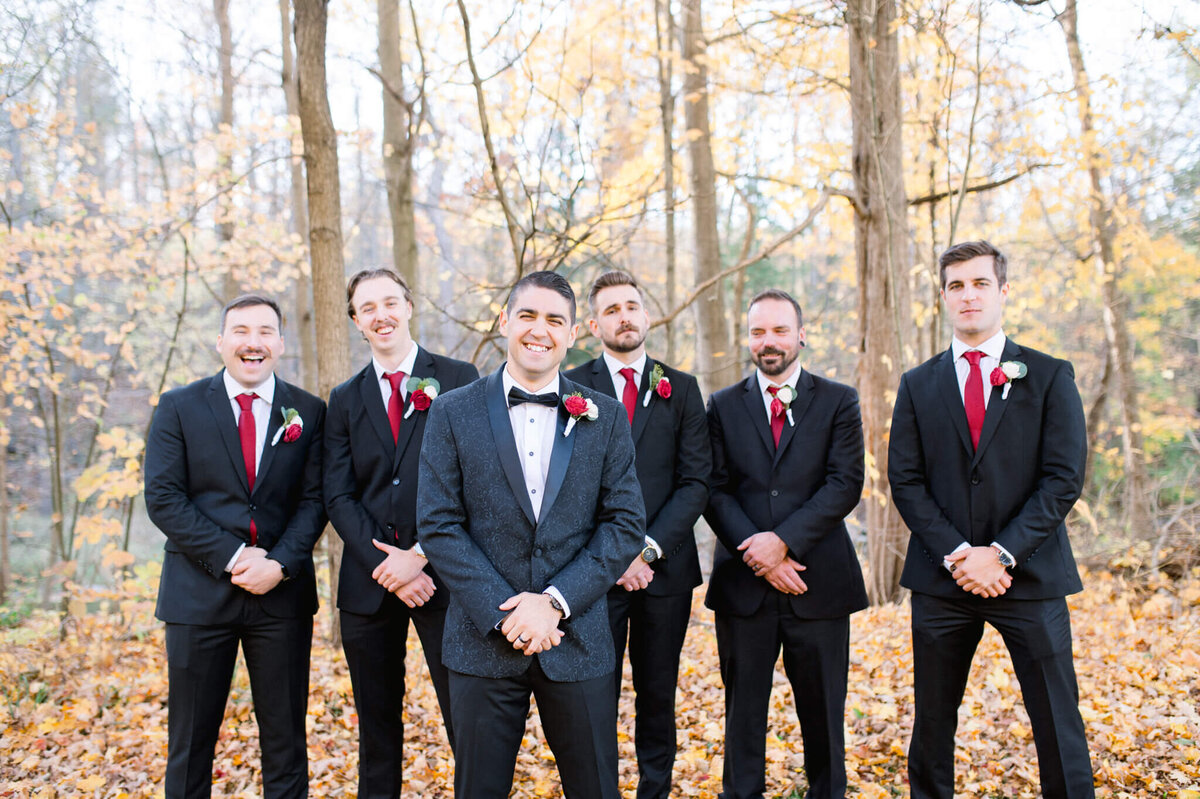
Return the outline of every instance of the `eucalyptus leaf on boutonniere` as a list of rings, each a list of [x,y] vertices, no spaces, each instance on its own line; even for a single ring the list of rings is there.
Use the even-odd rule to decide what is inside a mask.
[[[569,436],[578,420],[582,417],[594,422],[599,416],[598,408],[592,400],[584,397],[577,392],[565,397],[563,401],[564,406],[570,416],[564,431],[564,437]]]
[[[648,407],[652,396],[655,392],[660,397],[667,400],[671,395],[671,384],[669,380],[665,375],[661,365],[656,363],[652,370],[650,378],[650,386],[645,395],[643,402],[643,407]]]
[[[794,426],[794,422],[790,405],[796,398],[797,394],[796,390],[789,385],[781,385],[778,389],[770,404],[772,415],[781,415],[785,413],[790,427]]]
[[[1007,361],[1002,363],[990,373],[990,382],[992,386],[1003,386],[1001,399],[1006,400],[1014,380],[1024,378],[1028,372],[1027,366],[1023,362],[1015,361]]]
[[[407,382],[407,388],[411,402],[403,417],[407,419],[415,410],[427,411],[433,401],[438,395],[440,391],[440,383],[432,377],[420,378],[413,376]]]
[[[300,437],[303,429],[303,419],[295,408],[280,408],[283,416],[283,423],[272,439],[271,446],[276,446],[282,437],[283,443],[292,443]]]

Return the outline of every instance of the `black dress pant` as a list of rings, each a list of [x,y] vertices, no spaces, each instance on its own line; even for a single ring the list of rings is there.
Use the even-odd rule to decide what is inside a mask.
[[[1094,796],[1093,777],[1083,722],[1078,709],[1078,691],[1074,669],[1069,613],[1065,599],[1023,600],[978,597],[964,593],[963,598],[947,599],[919,593],[912,594],[912,614],[915,702],[916,713],[909,753],[909,774],[912,799],[952,799],[954,792],[954,739],[961,702],[975,651],[986,621],[999,631],[1010,654],[1030,720],[1039,762],[1042,794],[1047,799],[1090,799]]]
[[[403,719],[405,688],[405,657],[410,620],[416,628],[441,710],[451,750],[456,743],[450,714],[448,672],[442,663],[441,652],[446,607],[420,607],[411,609],[392,594],[388,594],[376,614],[360,615],[343,610],[340,614],[343,644],[349,670],[359,722],[359,771],[358,796],[362,799],[395,799],[400,796],[402,783],[404,728]]]
[[[194,799],[211,796],[214,754],[240,642],[245,658],[260,735],[263,794],[268,799],[306,797],[308,790],[306,720],[313,617],[277,618],[265,614],[256,598],[247,593],[237,622],[215,626],[167,623],[165,632],[168,663],[168,756],[165,780],[166,799]]]
[[[717,613],[715,617],[720,666],[725,689],[725,756],[721,799],[762,799],[765,789],[765,760],[768,711],[775,664],[782,649],[784,669],[792,687],[794,704],[802,735],[805,773],[808,781],[807,799],[844,799],[846,787],[844,736],[844,708],[847,688],[849,616],[814,620],[795,616],[784,594],[771,590],[758,611],[751,617]]]
[[[617,665],[614,677],[614,702],[619,701],[622,678],[622,664],[627,638],[635,698],[635,743],[639,774],[637,799],[665,799],[669,797],[677,743],[676,734],[675,701],[680,655],[684,643],[691,609],[692,592],[663,596],[650,595],[644,590],[630,592],[619,586],[608,593],[609,620],[613,634]]]
[[[533,655],[529,669],[518,677],[487,678],[450,671],[451,703],[457,738],[455,754],[455,799],[507,799],[511,791],[517,756],[525,730],[531,695],[536,699],[544,734],[556,760],[565,799],[618,799],[616,716],[611,699],[612,675],[574,682],[556,682],[547,678]]]

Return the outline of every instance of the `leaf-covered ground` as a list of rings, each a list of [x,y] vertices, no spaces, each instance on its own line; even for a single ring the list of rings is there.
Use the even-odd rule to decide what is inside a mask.
[[[19,628],[4,630],[0,651],[0,797],[160,796],[166,748],[166,671],[161,626],[149,616],[149,601],[125,603],[123,613],[94,611],[61,627],[55,617],[32,618]],[[1106,574],[1088,574],[1085,593],[1072,599],[1077,666],[1099,797],[1200,797],[1200,579],[1136,590]],[[912,718],[911,653],[907,604],[867,610],[853,617],[847,719],[847,759],[852,795],[867,797],[906,796],[905,756]],[[1010,662],[996,633],[989,629],[981,644],[960,719],[956,793],[965,797],[1038,796],[1034,747]],[[679,742],[675,796],[715,797],[721,772],[723,701],[711,614],[700,605],[698,594],[681,668],[678,710]],[[349,679],[341,653],[318,639],[313,652],[308,724],[312,796],[354,796],[357,763],[356,722]],[[415,637],[410,642],[406,777],[414,796],[451,797],[452,763]],[[257,734],[245,671],[239,667],[217,753],[215,796],[259,796]],[[768,734],[768,793],[782,797],[803,796],[802,750],[788,683],[777,670]],[[552,760],[535,713],[530,718],[514,781],[516,797],[560,796]],[[621,705],[621,786],[626,797],[633,797],[636,777],[631,730],[632,700],[626,695]]]

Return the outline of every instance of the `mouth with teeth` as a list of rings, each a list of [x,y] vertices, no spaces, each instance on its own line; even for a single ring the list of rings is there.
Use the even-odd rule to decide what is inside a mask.
[[[534,353],[540,354],[549,352],[551,347],[533,342],[523,342],[524,349]]]
[[[372,332],[378,335],[384,336],[389,335],[395,331],[395,325],[391,322],[380,322],[372,327]]]
[[[237,357],[244,363],[250,365],[259,365],[269,357],[269,352],[259,349],[251,349],[247,348],[237,351]]]

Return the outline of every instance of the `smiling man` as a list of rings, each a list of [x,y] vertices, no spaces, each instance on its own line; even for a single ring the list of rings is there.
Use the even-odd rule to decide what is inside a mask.
[[[167,392],[160,398],[148,435],[145,464],[145,496],[148,515],[166,537],[156,616],[165,622],[168,665],[168,757],[164,792],[168,798],[210,796],[214,752],[240,642],[249,674],[262,747],[263,795],[270,798],[307,796],[306,718],[312,622],[317,600],[311,552],[326,522],[320,495],[322,430],[326,407],[320,399],[275,377],[274,369],[284,350],[279,309],[274,301],[259,295],[244,295],[226,305],[216,346],[226,368],[215,376]]]
[[[498,324],[507,341],[507,362],[490,376],[433,404],[423,445],[417,507],[420,542],[450,590],[442,658],[450,671],[451,713],[456,733],[455,796],[459,799],[500,799],[509,795],[532,693],[568,799],[617,799],[616,711],[611,699],[611,675],[615,661],[605,595],[644,547],[644,508],[634,469],[634,451],[625,409],[613,398],[570,382],[557,371],[577,333],[574,292],[566,279],[554,272],[532,272],[515,284]]]
[[[450,714],[447,672],[441,661],[441,646],[448,596],[435,570],[428,564],[416,539],[416,508],[419,458],[429,408],[444,393],[479,378],[474,365],[428,352],[412,341],[409,326],[413,311],[411,292],[402,277],[388,268],[355,273],[347,285],[347,312],[370,348],[371,360],[359,373],[331,391],[325,438],[324,498],[331,521],[345,544],[337,594],[343,641],[359,719],[359,797],[374,799],[398,798],[402,785],[406,645],[410,621],[417,630],[443,716],[451,748],[456,742]]]
[[[1009,290],[1005,255],[985,240],[952,245],[940,258],[942,297],[954,332],[950,348],[902,376],[892,417],[888,472],[893,498],[911,533],[901,583],[912,591],[912,625],[916,716],[909,751],[909,776],[913,799],[951,799],[954,793],[954,753],[957,716],[976,647],[987,622],[999,631],[1009,651],[1029,716],[1038,756],[1043,796],[1049,799],[1082,799],[1094,796],[1090,758],[1078,704],[1067,596],[1083,589],[1063,521],[1082,490],[1086,457],[1085,419],[1071,364],[1014,343],[1002,331],[1002,314]]]

